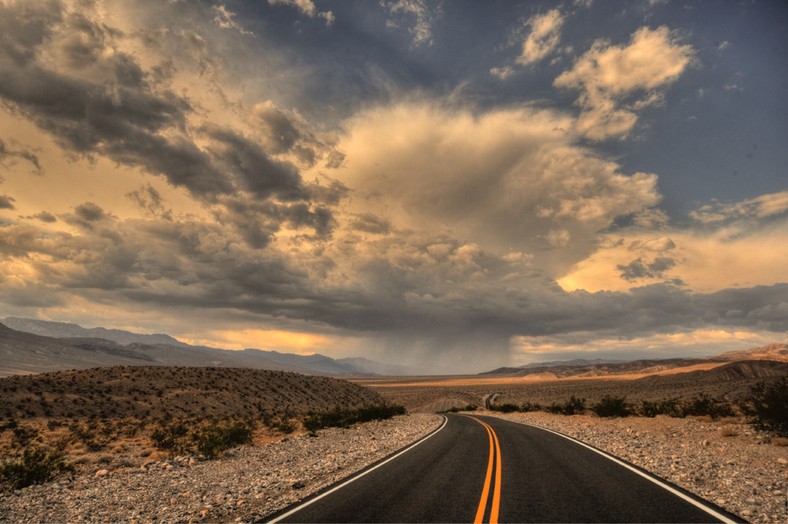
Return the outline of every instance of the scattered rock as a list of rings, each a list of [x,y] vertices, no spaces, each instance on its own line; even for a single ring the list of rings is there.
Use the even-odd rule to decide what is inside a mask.
[[[61,480],[12,492],[0,492],[0,522],[81,522],[85,521],[172,522],[245,522],[256,521],[357,471],[414,441],[438,427],[443,419],[433,414],[414,414],[383,421],[360,424],[351,431],[344,429],[321,429],[320,438],[315,439],[303,434],[292,434],[286,439],[260,445],[239,447],[219,460],[198,461],[180,457],[168,460],[166,455],[153,454],[146,459],[144,469],[103,470],[78,476],[67,482]],[[103,477],[101,482],[90,482],[95,477]]]
[[[788,504],[786,500],[788,485],[784,466],[788,461],[783,448],[762,444],[779,440],[763,432],[738,433],[734,446],[727,440],[720,440],[712,445],[709,435],[717,434],[725,436],[732,428],[730,421],[718,422],[697,417],[682,419],[665,417],[649,418],[605,419],[586,415],[564,416],[536,412],[493,415],[516,420],[547,428],[573,437],[620,457],[688,490],[705,499],[713,501],[725,509],[754,523],[788,522]],[[631,436],[635,434],[640,435],[636,441]],[[704,450],[698,453],[698,445]]]

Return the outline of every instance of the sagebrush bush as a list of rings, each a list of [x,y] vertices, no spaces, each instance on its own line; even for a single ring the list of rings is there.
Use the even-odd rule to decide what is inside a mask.
[[[319,413],[309,413],[302,421],[303,425],[306,430],[313,433],[319,429],[331,427],[348,427],[356,423],[387,419],[397,415],[405,414],[405,409],[403,406],[388,404],[377,404],[355,409],[335,409],[327,412]]]
[[[762,382],[757,384],[752,388],[746,404],[747,411],[751,418],[752,422],[761,428],[775,431],[784,436],[788,436],[788,377],[783,377],[777,381],[770,383]]]
[[[64,453],[60,450],[52,450],[45,448],[33,446],[25,448],[21,457],[5,461],[0,467],[0,482],[9,486],[13,489],[20,489],[35,484],[43,483],[53,479],[63,472],[70,471],[74,468],[65,462]]]
[[[569,400],[564,403],[555,403],[551,404],[546,408],[548,412],[553,413],[567,415],[581,414],[585,412],[586,408],[586,400],[572,395]]]
[[[245,423],[238,421],[233,421],[223,424],[211,424],[196,431],[192,436],[197,452],[207,458],[215,458],[221,455],[222,452],[233,447],[251,442],[252,438],[253,428]]]
[[[735,412],[729,403],[713,398],[706,394],[702,394],[683,404],[683,413],[687,416],[709,416],[716,418],[735,415]]]
[[[604,417],[626,417],[630,415],[631,411],[625,397],[617,397],[609,395],[604,395],[600,401],[592,406],[591,409],[597,416]]]
[[[493,405],[495,404],[490,405],[490,410],[505,413],[511,413],[517,411],[521,411],[518,405],[511,403],[505,403],[500,405]]]
[[[644,417],[654,418],[658,415],[666,415],[671,417],[680,418],[685,416],[682,408],[678,400],[674,398],[657,401],[642,401],[639,411],[639,414]]]

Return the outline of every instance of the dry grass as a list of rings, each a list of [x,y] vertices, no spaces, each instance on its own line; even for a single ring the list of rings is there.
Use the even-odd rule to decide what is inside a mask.
[[[339,409],[353,409],[384,402],[383,398],[372,390],[343,380],[284,372],[244,369],[206,368],[114,367],[0,378],[0,456],[14,457],[30,446],[63,450],[70,462],[80,470],[117,469],[140,466],[178,453],[177,449],[157,450],[151,437],[155,431],[181,424],[191,432],[214,422],[226,420],[241,420],[253,427],[252,442],[260,444],[283,438],[286,434],[300,429],[300,419],[309,412],[321,412]]]

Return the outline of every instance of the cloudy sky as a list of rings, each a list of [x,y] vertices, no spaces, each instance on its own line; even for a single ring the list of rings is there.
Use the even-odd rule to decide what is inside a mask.
[[[708,2],[566,0],[562,2],[384,0],[356,2],[345,0],[0,0],[0,313],[146,332],[166,332],[188,342],[236,349],[254,347],[416,365],[425,371],[475,372],[503,365],[584,356],[616,358],[706,355],[788,339],[788,40],[788,5],[772,1]]]

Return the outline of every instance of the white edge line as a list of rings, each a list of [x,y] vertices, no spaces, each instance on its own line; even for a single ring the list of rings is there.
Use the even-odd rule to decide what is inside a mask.
[[[702,510],[726,524],[736,524],[737,522],[721,514],[712,508],[678,490],[659,479],[627,463],[608,453],[587,444],[579,440],[572,437],[542,426],[537,425],[514,420],[497,417],[515,423],[540,429],[554,434],[576,443],[618,464],[648,480]]]
[[[399,452],[380,463],[352,477],[344,482],[308,501],[283,514],[268,522],[272,524],[276,523],[305,508],[323,498],[355,481],[361,478],[391,461],[397,458],[435,435],[445,427],[448,421],[448,417],[442,416],[444,420],[442,425],[431,433],[417,441],[405,449]]]

